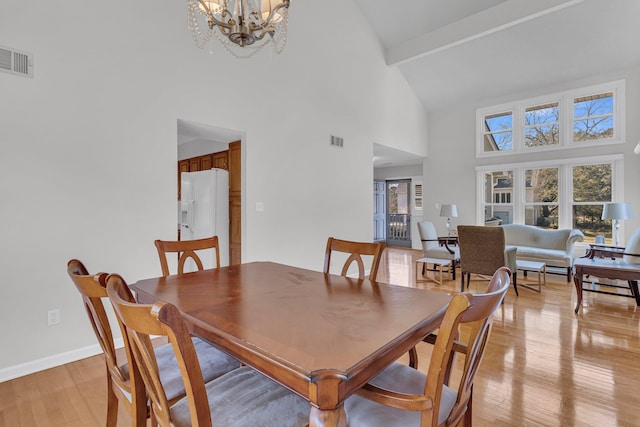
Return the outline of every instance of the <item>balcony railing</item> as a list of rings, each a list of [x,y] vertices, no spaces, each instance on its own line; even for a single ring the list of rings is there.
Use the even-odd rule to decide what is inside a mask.
[[[390,245],[411,247],[411,216],[408,214],[387,214],[387,243]]]

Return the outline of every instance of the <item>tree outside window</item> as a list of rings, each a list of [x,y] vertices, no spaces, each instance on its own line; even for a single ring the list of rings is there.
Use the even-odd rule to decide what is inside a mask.
[[[574,109],[573,142],[583,142],[614,137],[614,98],[613,91],[601,94],[576,98],[574,100]]]
[[[595,235],[603,235],[608,243],[612,243],[612,230],[611,221],[601,219],[603,204],[612,201],[612,164],[592,164],[586,165],[573,166],[572,170],[573,184],[573,227],[583,231],[586,242],[595,242]]]
[[[525,224],[529,225],[533,225],[544,228],[558,228],[558,168],[542,168],[540,169],[529,169],[525,170]]]

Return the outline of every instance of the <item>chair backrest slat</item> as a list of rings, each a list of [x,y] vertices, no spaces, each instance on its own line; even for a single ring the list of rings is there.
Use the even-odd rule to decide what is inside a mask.
[[[196,251],[211,249],[215,251],[216,268],[220,268],[220,254],[218,236],[212,236],[212,237],[194,240],[172,241],[168,241],[156,240],[154,243],[157,249],[160,261],[163,276],[168,276],[170,273],[167,258],[167,253],[178,253],[178,269],[177,274],[183,274],[185,269],[185,264],[190,258],[194,261],[199,271],[204,269],[203,264]]]
[[[346,276],[351,265],[355,262],[358,269],[358,279],[365,279],[365,268],[362,256],[372,256],[369,278],[375,280],[380,263],[381,257],[385,246],[384,242],[379,242],[375,243],[369,242],[356,242],[337,239],[330,237],[327,242],[325,253],[323,272],[330,273],[331,257],[333,252],[340,252],[349,254],[347,259],[341,270],[341,275]]]
[[[157,362],[151,340],[151,335],[166,337],[174,350],[175,356],[182,375],[191,417],[191,426],[208,427],[212,425],[207,396],[200,364],[191,338],[178,309],[171,304],[160,302],[153,305],[137,304],[131,301],[131,294],[125,281],[119,275],[109,275],[107,279],[107,291],[115,312],[126,329],[136,362],[149,394],[152,410],[159,425],[163,427],[172,426],[170,406],[166,393],[161,381]]]

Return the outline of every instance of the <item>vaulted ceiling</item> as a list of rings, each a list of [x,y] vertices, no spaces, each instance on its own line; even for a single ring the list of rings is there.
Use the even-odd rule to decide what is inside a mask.
[[[531,90],[538,90],[588,77],[640,66],[640,0],[404,0],[393,2],[374,0],[355,0],[370,23],[384,50],[387,64],[399,68],[427,110],[431,112],[450,108],[460,104],[479,102],[487,99],[513,96]],[[376,145],[374,149],[374,166],[397,166],[421,163],[421,158]]]
[[[370,23],[384,49],[387,65],[398,67],[428,111],[446,109],[456,105],[543,88],[587,77],[640,66],[640,0],[404,0],[393,2],[374,0],[355,0]]]

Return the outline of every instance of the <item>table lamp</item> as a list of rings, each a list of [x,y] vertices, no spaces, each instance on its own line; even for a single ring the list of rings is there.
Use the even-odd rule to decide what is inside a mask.
[[[629,203],[609,203],[605,204],[604,203],[601,220],[612,220],[614,227],[614,245],[619,247],[619,230],[621,225],[620,220],[632,219],[633,215],[631,207]]]
[[[457,217],[458,215],[457,210],[457,206],[454,204],[442,204],[441,207],[440,216],[443,217],[447,217],[447,237],[450,237],[450,218],[453,217]]]

